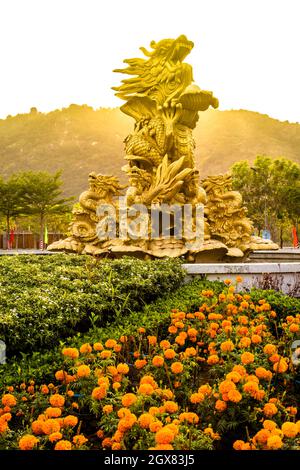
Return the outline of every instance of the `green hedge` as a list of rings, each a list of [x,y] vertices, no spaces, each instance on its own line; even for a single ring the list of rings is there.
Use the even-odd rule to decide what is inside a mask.
[[[121,315],[125,316],[134,311],[141,310],[144,305],[169,292],[173,291],[182,284],[185,274],[178,260],[162,260],[147,262],[131,258],[123,258],[119,260],[96,260],[88,256],[64,255],[58,254],[49,256],[17,256],[0,258],[0,338],[6,342],[8,355],[37,351],[55,346],[59,340],[88,330],[93,325],[101,326],[113,321]]]

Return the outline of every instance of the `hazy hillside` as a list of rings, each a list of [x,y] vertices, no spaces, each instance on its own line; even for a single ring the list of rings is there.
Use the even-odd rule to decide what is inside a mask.
[[[95,110],[87,106],[72,105],[68,108],[54,111],[47,114],[37,113],[34,109],[31,113],[14,116],[0,121],[0,174],[7,175],[22,170],[46,170],[52,172],[62,168],[65,191],[67,195],[77,195],[86,188],[88,172],[92,171],[118,175],[124,180],[121,167],[124,163],[123,140],[133,128],[133,120],[121,113],[119,109],[103,109]],[[196,162],[202,176],[226,171],[234,162],[247,159],[252,161],[257,154],[266,154],[274,157],[284,156],[300,163],[300,124],[292,124],[275,120],[261,114],[247,111],[222,111],[212,110],[201,114],[195,133],[196,143]]]

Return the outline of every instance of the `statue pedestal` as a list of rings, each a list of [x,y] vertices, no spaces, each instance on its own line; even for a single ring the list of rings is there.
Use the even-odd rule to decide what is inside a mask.
[[[204,277],[211,281],[218,280],[223,281],[228,278],[234,281],[236,276],[242,276],[243,282],[237,284],[237,291],[247,291],[252,288],[269,289],[273,289],[295,297],[300,297],[300,262],[292,263],[230,263],[220,264],[222,263],[183,264],[183,268],[187,271],[187,279],[197,276]]]

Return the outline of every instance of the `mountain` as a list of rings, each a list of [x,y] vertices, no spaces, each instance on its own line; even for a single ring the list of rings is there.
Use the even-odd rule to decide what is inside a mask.
[[[23,170],[45,171],[54,172],[61,169],[65,195],[77,195],[87,188],[87,177],[90,171],[107,174],[115,174],[124,182],[126,178],[121,170],[124,160],[123,140],[133,129],[134,121],[119,110],[102,108],[96,110],[86,105],[72,105],[68,107],[45,114],[32,108],[30,113],[13,116],[0,120],[0,173],[4,176]],[[234,162],[244,160],[253,161],[258,154],[274,157],[284,156],[300,164],[300,124],[279,121],[258,113],[242,110],[221,111],[217,110],[209,110],[201,114],[194,134],[196,142],[196,164],[200,172],[201,177],[226,172]]]

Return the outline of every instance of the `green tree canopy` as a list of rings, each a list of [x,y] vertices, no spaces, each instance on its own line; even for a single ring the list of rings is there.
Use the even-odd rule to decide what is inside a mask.
[[[5,217],[6,223],[6,227],[7,235],[9,238],[11,219],[16,217],[23,213],[24,213],[24,200],[23,202],[24,190],[23,181],[20,174],[15,174],[17,175],[13,175],[6,181],[0,176],[0,214]]]

